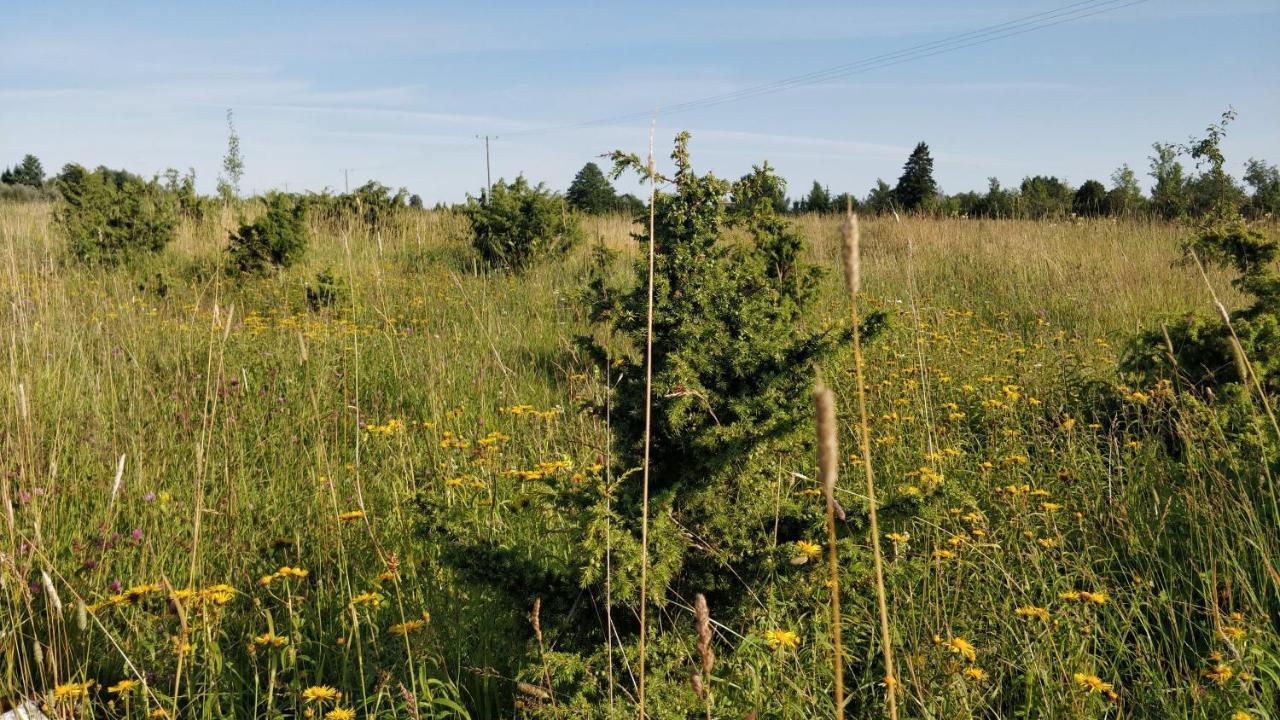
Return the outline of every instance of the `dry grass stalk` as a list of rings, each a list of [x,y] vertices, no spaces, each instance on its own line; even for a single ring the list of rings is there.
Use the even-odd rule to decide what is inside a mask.
[[[838,457],[834,395],[830,389],[820,386],[815,389],[819,469],[827,510],[826,519],[831,598],[834,687],[834,698],[836,709],[836,717],[843,717],[844,701],[842,626],[840,603],[839,572],[836,542],[836,504],[834,492],[837,477]]]
[[[649,558],[648,550],[650,456],[651,444],[653,339],[655,257],[656,193],[656,164],[654,152],[654,134],[656,127],[656,113],[650,127],[648,165],[648,174],[651,191],[649,207],[648,261],[646,341],[643,476],[642,481],[641,572],[639,622],[640,628],[638,667],[639,671],[638,690],[639,718],[646,719],[646,653],[647,618],[646,614]]]
[[[846,252],[845,265],[848,285],[854,351],[857,394],[859,410],[859,429],[862,464],[865,470],[866,494],[868,499],[870,531],[874,561],[881,640],[886,677],[887,703],[891,720],[897,720],[896,688],[897,684],[893,660],[889,619],[883,570],[883,558],[878,527],[877,504],[874,483],[873,465],[870,450],[870,440],[863,361],[861,346],[857,295],[860,268],[858,226],[852,207],[847,207],[843,235],[843,246]]]

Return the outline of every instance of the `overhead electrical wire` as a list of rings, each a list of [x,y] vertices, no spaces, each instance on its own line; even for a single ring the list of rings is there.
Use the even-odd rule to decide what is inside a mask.
[[[1075,2],[1013,20],[835,66],[723,93],[661,106],[663,116],[688,112],[753,98],[897,65],[996,41],[1144,3],[1150,0],[1080,0]],[[530,137],[649,119],[653,110],[604,117],[573,123],[505,132],[503,138]]]

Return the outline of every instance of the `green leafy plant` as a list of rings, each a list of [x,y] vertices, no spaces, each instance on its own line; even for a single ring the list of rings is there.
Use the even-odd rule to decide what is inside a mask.
[[[1076,215],[1089,217],[1105,214],[1107,207],[1107,191],[1102,183],[1096,180],[1088,180],[1077,189],[1073,197],[1072,210]]]
[[[233,109],[227,109],[226,118],[228,130],[228,146],[222,162],[222,175],[218,178],[217,189],[224,202],[230,204],[238,199],[241,181],[244,171],[244,161],[240,149],[240,139],[234,123]]]
[[[543,184],[531,185],[522,175],[509,184],[500,179],[486,198],[469,197],[463,212],[472,224],[472,244],[490,267],[519,271],[540,260],[563,255],[581,240],[582,234],[579,225],[569,212],[565,199],[547,190]]]
[[[763,517],[781,513],[783,526],[794,527],[808,516],[798,507],[775,508],[772,502],[742,491],[765,481],[771,469],[764,456],[806,444],[794,432],[811,418],[809,395],[815,361],[830,350],[837,334],[808,326],[808,304],[816,271],[800,260],[804,239],[775,214],[769,190],[778,181],[766,167],[759,167],[735,184],[693,171],[688,152],[688,134],[679,135],[672,156],[676,166],[671,193],[657,196],[653,371],[654,396],[651,471],[657,518],[667,509],[680,515],[684,527],[697,538],[715,538],[712,547],[693,547],[673,525],[664,526],[673,536],[657,541],[656,574],[683,592],[722,590],[726,563],[747,576],[759,573],[766,558],[757,534]],[[618,385],[613,423],[624,470],[637,464],[643,444],[643,374],[626,372]],[[608,314],[612,334],[639,348],[645,337],[646,288],[639,282]],[[750,243],[732,244],[724,241],[730,225],[725,198],[736,197],[737,224],[752,238]],[[637,157],[615,154],[615,173],[640,166]],[[724,511],[723,498],[739,498],[731,513]],[[655,592],[660,605],[665,591],[660,581]],[[635,497],[621,501],[634,514]]]
[[[308,306],[314,311],[318,311],[337,306],[351,296],[346,282],[339,276],[333,273],[332,268],[326,268],[316,274],[314,281],[306,286],[305,293]]]
[[[205,217],[215,212],[216,200],[202,197],[196,192],[195,185],[196,176],[194,169],[190,169],[184,174],[173,168],[169,168],[162,175],[164,180],[163,187],[165,192],[169,194],[176,206],[178,212],[184,217],[199,222]]]
[[[1141,334],[1130,347],[1123,364],[1127,370],[1149,376],[1176,375],[1197,389],[1217,389],[1255,379],[1267,394],[1280,393],[1280,274],[1277,270],[1280,246],[1240,215],[1235,195],[1228,186],[1221,144],[1234,113],[1229,111],[1199,139],[1183,149],[1197,162],[1208,166],[1202,177],[1219,190],[1212,205],[1195,227],[1195,235],[1184,245],[1187,258],[1196,264],[1211,263],[1236,272],[1231,285],[1251,300],[1246,306],[1229,313],[1220,305],[1221,320],[1202,316],[1191,316],[1158,330]]]
[[[679,135],[672,155],[677,169],[655,201],[655,273],[649,598],[661,611],[649,629],[650,695],[665,714],[703,705],[688,688],[683,652],[688,630],[663,620],[680,600],[704,592],[721,623],[749,626],[758,621],[752,596],[740,592],[744,585],[781,602],[794,591],[777,574],[791,557],[780,557],[778,547],[818,533],[824,520],[819,507],[789,493],[759,492],[779,482],[777,458],[803,456],[812,443],[810,392],[817,362],[849,335],[844,326],[815,326],[812,302],[819,271],[802,260],[807,247],[803,236],[776,213],[772,199],[779,180],[763,165],[735,183],[695,172],[689,159],[687,134]],[[554,686],[560,703],[599,707],[606,684],[599,618],[610,608],[625,652],[634,653],[640,630],[634,618],[640,602],[642,492],[637,474],[643,452],[645,379],[641,353],[646,338],[647,262],[640,262],[622,283],[608,271],[611,252],[597,247],[588,291],[596,333],[581,342],[598,367],[610,367],[613,444],[612,483],[589,482],[563,487],[542,479],[522,483],[530,501],[504,508],[505,521],[522,526],[555,518],[556,533],[569,535],[580,552],[571,558],[526,554],[454,517],[455,510],[424,494],[421,500],[423,534],[450,538],[446,562],[511,602],[513,611],[535,594],[542,599],[544,633],[558,637],[556,653],[517,658],[516,677],[540,688]],[[616,152],[614,173],[645,169],[638,157]],[[755,702],[741,692],[723,697],[726,704]],[[548,701],[538,707],[549,717],[558,717]]]
[[[155,180],[148,181],[122,170],[112,170],[102,167],[90,172],[80,165],[70,164],[63,169],[55,181],[62,199],[55,211],[55,219],[67,239],[70,253],[80,261],[107,264],[114,264],[134,257],[159,251],[172,240],[177,221],[172,201]]]
[[[266,213],[255,222],[242,224],[238,230],[230,234],[228,251],[228,270],[236,274],[263,273],[270,269],[286,268],[295,262],[306,251],[309,235],[306,219],[306,206],[288,195],[276,193],[268,196]]]
[[[407,191],[403,188],[396,190],[375,181],[369,181],[348,195],[341,196],[340,206],[348,213],[359,220],[372,232],[378,232],[388,228],[408,205],[410,197]]]

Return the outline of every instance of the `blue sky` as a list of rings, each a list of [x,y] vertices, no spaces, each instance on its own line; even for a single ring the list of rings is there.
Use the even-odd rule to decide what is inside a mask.
[[[346,167],[353,186],[370,178],[420,193],[428,203],[459,200],[484,185],[483,147],[473,135],[493,134],[493,176],[525,175],[563,190],[581,164],[615,148],[642,151],[647,143],[647,119],[533,136],[511,134],[639,111],[740,89],[909,47],[1063,6],[1070,0],[952,0],[766,3],[753,0],[685,2],[342,2],[285,0],[220,3],[48,1],[11,4],[0,23],[0,166],[35,152],[50,172],[70,161],[151,173],[170,166],[196,169],[202,190],[212,190],[226,143],[225,108],[234,108],[246,164],[244,190],[341,188]],[[1122,162],[1145,174],[1152,141],[1183,141],[1233,105],[1240,114],[1228,137],[1227,155],[1236,171],[1249,156],[1280,162],[1280,6],[1276,0],[1152,1],[1022,35],[782,92],[658,119],[659,148],[664,156],[677,129],[692,131],[694,165],[734,178],[766,158],[787,178],[794,196],[818,179],[835,192],[865,193],[879,176],[893,182],[913,144],[925,139],[934,152],[936,177],[946,191],[984,188],[989,175],[1014,185],[1026,174],[1053,173],[1076,184],[1090,178],[1106,179]]]

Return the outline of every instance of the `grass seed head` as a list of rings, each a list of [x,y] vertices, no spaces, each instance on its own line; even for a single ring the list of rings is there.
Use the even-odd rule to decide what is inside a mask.
[[[860,289],[860,234],[857,214],[847,209],[845,221],[842,226],[842,254],[844,274],[847,288],[851,297],[856,295]]]
[[[710,625],[709,610],[705,597],[700,592],[695,599],[696,626],[698,642],[697,646],[701,661],[702,672],[709,676],[713,668],[715,657],[711,645],[712,634]]]
[[[817,407],[817,430],[819,471],[824,495],[829,506],[835,507],[834,490],[837,476],[838,456],[838,447],[836,435],[835,406],[833,392],[824,386],[820,386],[814,391]]]

